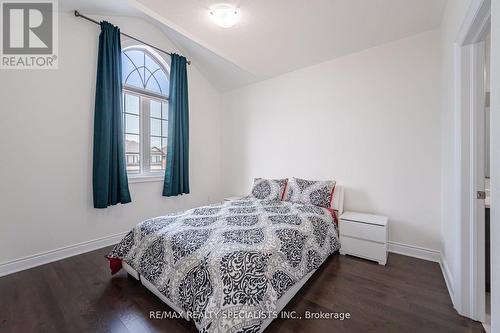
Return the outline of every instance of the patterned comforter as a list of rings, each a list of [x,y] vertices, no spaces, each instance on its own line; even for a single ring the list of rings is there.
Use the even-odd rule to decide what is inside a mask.
[[[292,286],[309,272],[319,267],[327,257],[339,248],[337,231],[331,212],[324,208],[281,201],[267,201],[243,199],[199,208],[147,220],[139,224],[118,243],[107,258],[122,259],[156,287],[170,302],[184,311],[183,315],[193,320],[200,332],[258,332],[263,321],[271,316],[276,309],[277,300]]]

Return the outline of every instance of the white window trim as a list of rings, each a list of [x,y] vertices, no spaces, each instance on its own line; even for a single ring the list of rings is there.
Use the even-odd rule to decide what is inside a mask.
[[[164,180],[164,173],[157,172],[158,173],[148,175],[140,174],[128,174],[128,183],[131,184],[137,183],[158,182],[163,182]]]

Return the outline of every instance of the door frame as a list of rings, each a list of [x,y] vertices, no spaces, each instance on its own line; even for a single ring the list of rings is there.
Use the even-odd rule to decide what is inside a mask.
[[[473,0],[458,34],[455,44],[455,109],[456,157],[455,164],[458,168],[456,183],[459,187],[454,200],[459,208],[460,238],[460,260],[461,264],[460,275],[456,280],[459,289],[454,298],[454,305],[458,312],[463,315],[479,321],[484,321],[485,317],[485,235],[484,200],[477,200],[476,195],[477,191],[484,191],[484,95],[485,91],[484,82],[484,41],[491,28],[491,0]]]

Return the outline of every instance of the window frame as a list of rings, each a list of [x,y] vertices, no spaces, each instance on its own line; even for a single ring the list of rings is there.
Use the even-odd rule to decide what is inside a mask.
[[[123,102],[123,108],[122,113],[124,128],[123,133],[125,142],[126,138],[125,114],[127,114],[126,110],[125,95],[137,96],[139,100],[139,173],[126,171],[129,183],[133,183],[155,181],[164,181],[165,169],[157,171],[151,171],[151,139],[153,136],[151,132],[151,101],[156,101],[160,103],[162,108],[166,105],[168,113],[168,106],[169,100],[168,96],[145,90],[124,83],[122,86]],[[123,48],[122,52],[133,50],[138,50],[146,53],[155,61],[165,73],[168,78],[170,69],[162,63],[154,53],[142,47],[136,47],[132,46]],[[160,122],[167,121],[167,127],[169,119],[162,117]],[[160,132],[160,139],[163,143],[163,132]],[[168,129],[166,138],[168,143]],[[165,151],[165,156],[168,154]]]

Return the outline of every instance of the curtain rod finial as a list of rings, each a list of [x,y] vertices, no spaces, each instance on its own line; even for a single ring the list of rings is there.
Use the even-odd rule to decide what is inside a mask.
[[[76,9],[74,12],[75,17],[79,17],[80,15],[80,14]]]

